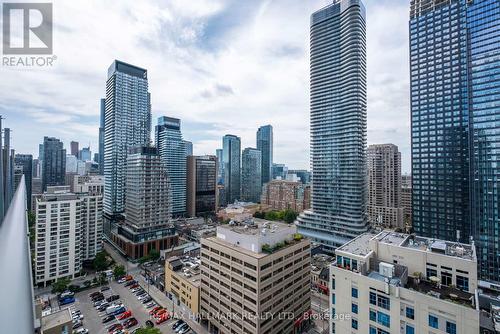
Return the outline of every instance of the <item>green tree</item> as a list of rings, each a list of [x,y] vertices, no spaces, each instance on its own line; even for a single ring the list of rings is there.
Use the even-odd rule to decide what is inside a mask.
[[[149,253],[149,258],[151,261],[155,261],[159,259],[160,257],[160,253],[159,251],[155,249],[151,249]]]
[[[137,334],[161,334],[160,330],[157,328],[140,328],[134,333]]]
[[[106,253],[102,251],[102,252],[97,253],[95,258],[93,262],[93,266],[96,271],[102,271],[108,268],[108,263]]]
[[[61,293],[67,290],[70,283],[71,282],[69,278],[61,278],[52,284],[52,293]]]
[[[296,220],[297,216],[297,213],[292,210],[288,209],[284,211],[283,220],[287,223],[292,223]]]
[[[122,265],[118,265],[114,267],[113,272],[115,279],[117,279],[125,275],[126,274],[125,267]]]

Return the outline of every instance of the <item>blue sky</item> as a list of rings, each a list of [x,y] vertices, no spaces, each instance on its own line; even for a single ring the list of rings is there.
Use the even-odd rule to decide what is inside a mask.
[[[67,1],[55,0],[54,5],[54,53],[58,57],[53,68],[0,68],[0,113],[4,118],[4,125],[13,129],[13,147],[19,152],[37,154],[38,145],[46,134],[63,140],[68,150],[70,140],[75,140],[97,152],[99,117],[99,99],[104,96],[107,68],[114,59],[119,59],[148,69],[154,125],[158,116],[165,115],[180,118],[185,139],[194,141],[194,154],[215,154],[215,149],[221,147],[221,137],[228,132],[242,137],[242,147],[255,147],[255,133],[259,125],[273,124],[275,134],[275,162],[287,164],[291,168],[309,168],[309,40],[309,14],[332,1],[314,0],[300,0],[260,1],[254,0],[88,1]],[[365,0],[367,10],[368,70],[368,144],[394,142],[402,150],[404,171],[410,171],[408,40],[407,22],[409,1],[383,0]]]

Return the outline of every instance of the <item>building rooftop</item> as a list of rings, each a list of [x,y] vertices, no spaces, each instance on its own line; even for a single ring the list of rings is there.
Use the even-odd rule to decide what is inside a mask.
[[[337,251],[341,251],[360,256],[365,257],[372,251],[369,241],[377,235],[373,233],[365,233],[348,242],[337,249]]]
[[[200,271],[200,266],[201,262],[199,256],[195,257],[187,256],[181,257],[172,257],[167,260],[173,271],[195,286],[199,288],[201,278]]]
[[[72,322],[72,318],[70,309],[66,307],[66,309],[61,310],[42,317],[42,330],[46,330]]]

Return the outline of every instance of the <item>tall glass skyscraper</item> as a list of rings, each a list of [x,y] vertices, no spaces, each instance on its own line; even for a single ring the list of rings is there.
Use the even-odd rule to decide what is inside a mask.
[[[261,173],[262,171],[262,151],[254,148],[244,148],[242,155],[241,182],[241,199],[244,201],[256,203],[260,202],[260,198],[262,191],[262,187],[261,183],[262,177]]]
[[[105,116],[105,99],[103,98],[101,99],[100,100],[100,116],[99,137],[99,149],[98,158],[99,168],[99,172],[102,176],[104,173],[104,138]]]
[[[223,137],[223,180],[225,195],[225,204],[229,204],[240,199],[241,191],[240,187],[241,177],[241,140],[237,136],[228,134]]]
[[[104,213],[108,215],[120,214],[124,212],[125,196],[126,162],[128,150],[133,147],[148,145],[150,141],[151,123],[151,114],[150,95],[148,91],[147,70],[116,60],[108,68],[108,77],[106,87],[105,110],[104,153],[104,176],[105,180],[104,197]]]
[[[273,151],[273,126],[269,125],[259,127],[256,136],[256,144],[257,150],[261,150],[262,156],[261,177],[262,179],[261,184],[265,184],[272,180]]]
[[[52,137],[44,137],[43,150],[42,186],[43,191],[47,191],[47,186],[57,186],[65,184],[66,162],[66,151],[63,147],[63,143],[59,139]]]
[[[479,272],[480,278],[500,281],[500,199],[499,194],[500,148],[500,2],[496,0],[450,0],[446,1],[412,0],[410,12],[411,109],[412,121],[413,226],[418,234],[429,237],[467,242],[470,236],[474,238],[478,254]]]
[[[179,119],[163,116],[158,119],[158,124],[155,129],[155,139],[162,163],[165,165],[171,182],[172,200],[172,214],[175,216],[183,216],[186,212],[186,142],[182,140],[181,123]]]
[[[321,243],[325,251],[332,252],[337,247],[368,230],[367,214],[366,141],[366,44],[365,8],[360,0],[336,0],[329,5],[312,14],[310,32],[310,109],[312,188],[312,209],[305,211],[298,218],[300,232],[314,241]]]

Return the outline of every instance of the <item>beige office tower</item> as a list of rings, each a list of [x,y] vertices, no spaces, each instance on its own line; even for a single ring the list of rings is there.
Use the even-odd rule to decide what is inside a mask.
[[[396,145],[392,144],[383,144],[379,145],[370,145],[367,150],[368,182],[369,186],[368,197],[368,214],[370,222],[385,227],[404,227],[403,216],[403,208],[401,205],[401,155]]]
[[[255,220],[236,225],[224,225],[217,227],[217,236],[201,240],[201,286],[200,309],[201,321],[208,327],[210,332],[217,332],[223,334],[258,334],[299,333],[307,323],[311,308],[310,297],[310,242],[297,233],[294,225]]]

